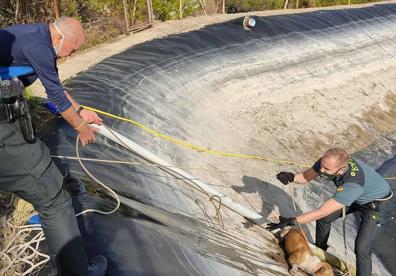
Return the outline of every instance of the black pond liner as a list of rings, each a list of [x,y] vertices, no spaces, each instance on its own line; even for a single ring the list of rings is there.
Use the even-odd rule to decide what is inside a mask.
[[[200,108],[199,103],[191,102],[193,98],[206,96],[183,89],[186,83],[202,76],[208,68],[221,65],[227,66],[255,51],[311,39],[329,39],[348,36],[348,32],[360,32],[376,23],[386,27],[396,19],[396,4],[381,4],[363,8],[315,11],[307,13],[256,17],[256,25],[252,31],[245,31],[242,26],[243,17],[223,23],[208,26],[199,30],[150,41],[132,47],[121,53],[106,59],[69,81],[66,86],[78,102],[161,129],[166,125],[172,124],[171,128],[166,129],[167,134],[183,139],[187,134],[183,126],[184,119],[190,115],[191,108]],[[90,256],[103,253],[109,260],[109,275],[230,275],[263,273],[277,274],[260,261],[260,256],[266,253],[246,248],[236,237],[224,234],[208,226],[193,200],[173,186],[174,179],[156,167],[141,165],[116,165],[85,162],[90,171],[121,195],[124,207],[114,215],[108,216],[90,214],[78,218]],[[60,120],[52,124],[43,138],[53,155],[74,156],[75,133]],[[129,160],[144,163],[140,158],[132,155],[110,141],[98,137],[98,143],[89,146],[83,150],[83,157],[105,159]],[[156,152],[161,148],[160,141],[153,146],[142,131],[127,124],[104,117],[105,124]],[[76,208],[91,206],[109,209],[112,201],[77,193],[74,199]],[[72,176],[86,183],[89,179],[83,173],[77,162],[68,160],[56,160],[62,171],[68,170]],[[172,158],[177,159],[177,147],[168,149]],[[244,78],[243,74],[234,77]]]

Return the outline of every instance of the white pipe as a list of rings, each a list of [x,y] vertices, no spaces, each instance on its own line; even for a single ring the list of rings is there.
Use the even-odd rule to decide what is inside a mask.
[[[129,150],[131,150],[135,153],[150,161],[166,168],[190,180],[191,181],[207,193],[210,197],[215,196],[212,198],[220,203],[219,197],[221,200],[221,204],[225,206],[239,214],[244,217],[248,219],[256,222],[260,224],[268,222],[261,215],[256,212],[249,209],[235,202],[230,198],[224,195],[211,187],[207,184],[197,179],[188,173],[182,170],[162,159],[158,157],[154,154],[130,140],[130,139],[118,133],[113,130],[109,131],[106,127],[102,126],[98,126],[94,126],[99,129],[99,133],[107,138],[120,145]]]

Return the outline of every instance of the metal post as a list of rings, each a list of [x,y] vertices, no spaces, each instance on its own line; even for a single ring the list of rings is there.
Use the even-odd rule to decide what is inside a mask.
[[[127,1],[128,0],[123,0],[124,12],[125,22],[126,28],[126,32],[128,32],[130,28],[129,23],[128,16]]]
[[[179,3],[179,18],[182,19],[183,17],[183,0],[180,0]]]
[[[223,0],[222,11],[223,14],[225,14],[225,0]]]

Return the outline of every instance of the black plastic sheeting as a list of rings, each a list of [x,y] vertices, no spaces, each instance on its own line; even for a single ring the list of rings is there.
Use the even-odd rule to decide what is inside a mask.
[[[351,32],[369,32],[376,26],[392,26],[396,15],[396,4],[382,4],[356,9],[324,10],[299,14],[269,16],[256,18],[256,27],[251,31],[245,31],[242,26],[243,17],[220,24],[212,25],[199,30],[143,43],[103,61],[68,82],[66,87],[80,103],[118,115],[130,118],[181,139],[191,138],[186,124],[192,111],[202,108],[202,101],[193,99],[202,99],[207,94],[216,92],[206,89],[204,83],[202,88],[195,90],[187,85],[193,81],[202,78],[222,67],[237,68],[240,61],[251,59],[256,51],[265,51],[283,45],[297,44],[301,41],[326,39],[335,42],[348,38]],[[238,242],[237,236],[226,235],[208,226],[202,212],[184,190],[175,188],[176,180],[155,166],[139,165],[115,165],[86,162],[88,168],[97,176],[123,197],[124,208],[115,215],[105,216],[92,214],[78,218],[90,256],[100,253],[106,255],[110,262],[108,275],[199,275],[278,274],[259,260],[266,252],[256,252]],[[186,161],[176,145],[163,145],[161,140],[149,138],[144,132],[125,123],[104,118],[106,124],[152,151],[181,165]],[[75,132],[61,122],[56,122],[52,131],[45,133],[43,139],[49,146],[53,155],[74,156]],[[145,163],[113,143],[99,138],[98,143],[83,150],[83,157],[105,159],[129,160]],[[279,61],[262,68],[252,68],[236,74],[231,73],[223,79],[213,80],[214,84],[244,77],[244,74],[261,74],[283,64]],[[75,161],[58,160],[59,167],[85,182],[89,181]],[[75,196],[77,207],[92,205],[111,208],[111,200],[104,201],[85,195]]]

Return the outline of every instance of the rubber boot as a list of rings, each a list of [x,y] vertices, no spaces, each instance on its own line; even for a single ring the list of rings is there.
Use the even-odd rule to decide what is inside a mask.
[[[108,267],[107,260],[104,256],[100,255],[97,255],[92,259],[88,268],[88,275],[91,276],[105,276],[107,271],[107,265]]]

